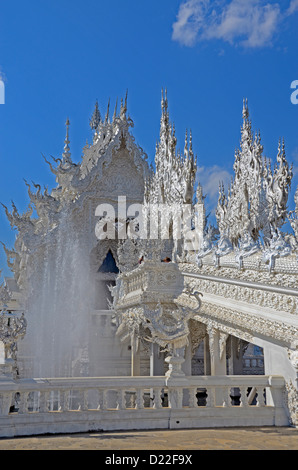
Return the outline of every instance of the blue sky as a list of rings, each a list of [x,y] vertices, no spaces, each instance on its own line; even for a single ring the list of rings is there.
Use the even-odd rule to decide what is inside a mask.
[[[103,115],[110,97],[112,110],[117,98],[124,97],[128,88],[128,111],[135,124],[133,131],[136,140],[152,161],[159,134],[161,88],[167,88],[171,121],[175,123],[178,147],[183,148],[185,129],[191,129],[194,149],[198,157],[200,179],[207,197],[208,210],[214,207],[219,179],[230,180],[235,148],[239,146],[242,104],[243,97],[247,98],[254,131],[260,130],[265,156],[275,159],[279,137],[285,137],[287,159],[294,164],[294,176],[290,207],[298,181],[298,106],[291,102],[291,83],[298,78],[298,0],[267,1],[257,0],[164,0],[145,2],[141,0],[84,0],[31,0],[27,2],[17,0],[1,4],[0,31],[0,73],[5,85],[5,104],[0,106],[0,201],[10,207],[11,199],[22,213],[28,205],[27,189],[22,178],[53,187],[56,183],[41,155],[59,157],[63,149],[66,117],[70,119],[70,146],[74,161],[79,161],[87,138],[91,140],[90,118],[97,98]],[[9,246],[13,246],[14,238],[2,209],[0,215],[0,240]],[[0,267],[5,265],[5,253],[0,251]]]

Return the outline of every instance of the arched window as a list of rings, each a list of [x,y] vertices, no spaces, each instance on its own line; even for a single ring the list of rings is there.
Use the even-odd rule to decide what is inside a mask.
[[[103,273],[119,273],[119,270],[117,266],[113,255],[111,251],[112,250],[109,250],[101,266],[99,267],[98,272]]]
[[[111,250],[108,250],[105,258],[98,270],[97,274],[95,297],[95,308],[98,310],[109,310],[109,300],[111,303],[112,299],[111,293],[109,287],[114,286],[115,284],[115,278],[119,271],[114,257]]]

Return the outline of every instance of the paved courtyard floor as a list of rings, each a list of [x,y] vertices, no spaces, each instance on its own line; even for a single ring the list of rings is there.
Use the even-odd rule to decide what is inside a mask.
[[[32,437],[0,438],[0,450],[93,450],[112,451],[130,450],[134,451],[141,450],[153,451],[158,450],[164,451],[169,450],[181,451],[190,450],[298,450],[298,428],[289,428],[264,427],[260,428],[243,428],[168,430],[109,432],[100,432],[77,434],[37,436]]]

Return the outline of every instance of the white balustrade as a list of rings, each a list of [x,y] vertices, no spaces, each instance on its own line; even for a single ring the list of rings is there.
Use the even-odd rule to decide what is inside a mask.
[[[21,435],[44,432],[70,432],[73,428],[76,432],[89,430],[89,418],[92,422],[91,429],[146,429],[149,419],[153,427],[167,427],[171,417],[173,427],[193,427],[208,426],[202,417],[201,412],[211,418],[210,423],[214,425],[240,425],[253,425],[257,415],[260,425],[289,425],[283,403],[284,378],[275,376],[192,376],[176,379],[172,377],[169,381],[166,377],[129,377],[73,378],[25,380],[12,380],[0,381],[0,436],[11,435]],[[270,406],[267,402],[267,393],[270,393]],[[278,423],[275,423],[275,416],[278,416]],[[53,420],[45,417],[56,416]]]

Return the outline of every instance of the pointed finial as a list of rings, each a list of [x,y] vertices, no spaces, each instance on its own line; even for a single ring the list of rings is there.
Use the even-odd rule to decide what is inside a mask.
[[[277,160],[279,163],[284,162],[286,161],[285,146],[285,142],[283,137],[283,139],[279,138],[278,149]]]
[[[161,104],[162,112],[163,114],[167,112],[168,106],[167,93],[167,89],[163,90],[163,88],[162,87],[161,96]]]
[[[66,136],[68,140],[69,129],[70,123],[69,118],[68,117],[66,121],[65,125],[66,124],[67,133]]]
[[[126,91],[125,102],[124,107],[124,111],[126,114],[127,110],[127,104],[128,92],[128,88]]]
[[[166,113],[168,109],[168,105],[167,92],[167,88],[165,88],[165,103],[164,101],[165,105],[164,103],[165,107],[165,108]]]
[[[184,151],[184,157],[187,158],[188,154],[188,133],[186,128],[185,138]]]
[[[70,122],[68,118],[67,117],[66,124],[66,136],[64,141],[65,145],[64,146],[64,150],[62,156],[63,163],[68,162],[71,160],[71,156],[69,144],[70,143],[69,138],[69,130]]]
[[[192,143],[192,133],[190,129],[189,140],[189,154],[192,161],[193,165],[195,164],[195,157],[193,152]]]
[[[284,158],[285,156],[285,140],[283,136],[282,141],[282,154]]]
[[[95,108],[93,114],[89,122],[90,126],[92,130],[96,130],[101,120],[101,118],[98,106],[98,102],[96,99]]]
[[[196,191],[196,196],[197,204],[202,204],[204,199],[202,186],[201,185],[199,181],[198,184]]]
[[[120,117],[123,121],[126,117],[127,107],[127,101],[128,91],[127,89],[125,99],[123,103],[123,98],[121,98],[120,115]]]
[[[109,97],[108,103],[107,110],[105,118],[105,122],[108,122],[109,120],[109,113],[110,103],[110,99]]]
[[[245,99],[243,99],[243,108],[242,115],[244,120],[247,119],[248,119],[249,115],[248,105],[248,101],[247,98]]]
[[[118,99],[117,97],[113,116],[113,121],[115,121],[117,114]]]

